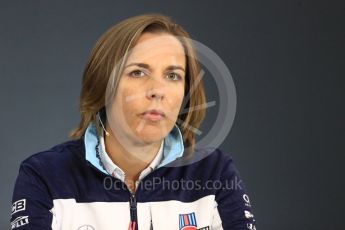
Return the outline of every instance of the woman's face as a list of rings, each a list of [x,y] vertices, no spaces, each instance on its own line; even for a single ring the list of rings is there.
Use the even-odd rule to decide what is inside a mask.
[[[174,36],[164,33],[147,33],[142,34],[134,47],[131,51],[125,65],[114,100],[112,101],[110,110],[107,114],[108,120],[111,130],[117,137],[128,138],[136,143],[148,144],[160,141],[167,136],[172,129],[177,119],[182,103],[184,95],[186,59],[183,47],[179,41]],[[149,110],[156,110],[164,114],[159,116],[158,114]]]

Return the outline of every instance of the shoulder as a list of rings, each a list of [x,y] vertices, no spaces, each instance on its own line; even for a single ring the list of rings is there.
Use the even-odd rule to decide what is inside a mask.
[[[231,154],[222,150],[219,148],[205,148],[201,149],[196,149],[193,156],[193,161],[197,162],[202,165],[205,166],[207,165],[211,167],[215,167],[220,171],[221,171],[230,166],[233,165],[233,158]]]
[[[235,167],[235,163],[233,159],[232,154],[223,150],[219,148],[215,148],[208,156],[203,159],[201,163],[203,167],[207,167],[211,170],[212,170],[215,175],[217,175],[217,179],[223,179],[227,178],[232,177],[238,174],[237,168]]]
[[[218,148],[202,148],[198,149],[196,148],[193,154],[189,157],[184,156],[176,160],[176,161],[168,165],[171,167],[175,167],[175,170],[182,170],[186,173],[191,177],[195,177],[207,179],[219,179],[223,176],[227,177],[231,176],[236,173],[236,168],[234,167],[234,163],[231,154],[224,151]]]
[[[23,199],[27,199],[28,202],[39,202],[34,204],[30,204],[34,207],[36,205],[45,205],[44,209],[49,206],[51,208],[53,206],[51,199],[55,199],[63,197],[73,197],[74,192],[73,187],[77,179],[82,178],[81,176],[86,171],[87,167],[85,163],[83,139],[77,139],[63,142],[45,150],[32,154],[21,162],[18,173],[13,194],[13,201]],[[78,183],[83,183],[79,179]]]
[[[21,163],[21,167],[28,167],[37,169],[41,168],[52,169],[60,167],[69,163],[69,162],[73,162],[77,159],[80,159],[84,157],[85,148],[84,145],[84,140],[82,138],[75,140],[71,140],[60,143],[48,149],[35,153],[24,159]]]

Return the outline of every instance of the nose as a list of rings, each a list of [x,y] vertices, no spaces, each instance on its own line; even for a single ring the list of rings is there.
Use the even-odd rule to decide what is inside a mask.
[[[147,92],[147,98],[150,99],[161,99],[161,101],[164,97],[164,92],[163,94],[162,90],[158,90],[157,88],[153,89],[152,89]]]
[[[165,96],[165,88],[164,84],[160,83],[159,81],[152,79],[152,83],[150,85],[149,89],[146,94],[147,98],[151,100],[154,99],[158,99],[162,100]]]

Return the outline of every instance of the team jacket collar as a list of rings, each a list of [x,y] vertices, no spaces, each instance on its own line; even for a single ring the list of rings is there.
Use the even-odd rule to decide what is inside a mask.
[[[108,173],[108,174],[118,178],[123,181],[125,180],[125,172],[112,161],[107,153],[105,149],[104,134],[104,130],[99,136],[99,158],[101,161],[104,167],[103,167]],[[161,161],[163,156],[163,150],[164,140],[162,140],[161,143],[160,148],[154,159],[153,159],[148,167],[141,171],[140,175],[139,176],[139,180],[144,177],[156,168]]]
[[[175,124],[172,130],[164,140],[163,151],[163,156],[161,161],[158,165],[157,168],[161,167],[168,164],[173,161],[177,158],[182,156],[184,151],[183,138],[180,130],[176,124]],[[87,161],[88,161],[98,169],[104,173],[108,174],[101,164],[96,154],[96,147],[98,140],[95,124],[91,122],[87,128],[85,132],[84,138],[85,152],[85,157]]]

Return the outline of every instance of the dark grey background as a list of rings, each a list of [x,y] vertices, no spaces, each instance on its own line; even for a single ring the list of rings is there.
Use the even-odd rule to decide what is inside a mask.
[[[0,228],[7,229],[9,225],[12,192],[20,161],[30,155],[67,140],[67,134],[78,122],[78,103],[82,71],[91,48],[102,33],[112,25],[125,18],[143,13],[156,12],[169,15],[188,30],[192,37],[211,48],[220,56],[230,69],[236,85],[238,100],[237,114],[231,132],[221,148],[231,152],[249,191],[259,229],[264,230],[279,229],[283,230],[300,229],[344,229],[344,184],[343,173],[345,128],[344,123],[345,5],[345,1],[272,1],[147,1],[143,3],[127,1],[35,1],[31,0],[17,1],[0,1],[0,55],[1,151],[1,192],[0,203],[1,211]],[[215,89],[209,88],[208,95],[213,95]],[[205,123],[212,124],[209,116]]]

